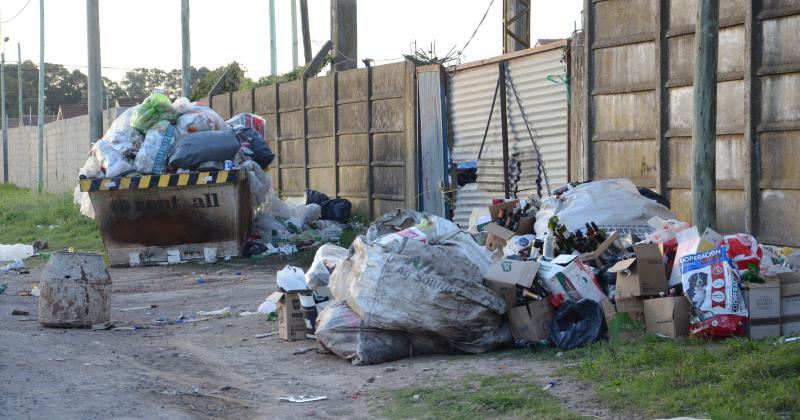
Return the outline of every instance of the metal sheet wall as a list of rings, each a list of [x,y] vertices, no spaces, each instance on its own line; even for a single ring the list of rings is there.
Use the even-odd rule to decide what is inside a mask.
[[[506,59],[508,64],[507,89],[507,105],[509,148],[509,155],[518,154],[522,169],[518,196],[523,197],[536,192],[536,154],[523,118],[524,111],[534,137],[541,151],[546,171],[552,188],[557,188],[568,181],[567,100],[567,86],[561,82],[566,74],[566,62],[563,58],[566,42],[559,42],[471,64],[465,64],[453,72],[449,84],[449,114],[454,145],[452,161],[459,163],[477,159],[486,127],[498,78],[498,62]],[[478,165],[478,183],[465,186],[457,191],[454,220],[465,227],[473,208],[489,206],[492,198],[504,197],[500,107],[498,94],[482,155]],[[522,109],[517,105],[512,84],[518,93]]]
[[[655,188],[672,201],[674,213],[683,220],[691,219],[691,164],[692,96],[696,0],[584,0],[586,49],[581,49],[582,57],[572,56],[572,62],[583,61],[571,78],[581,89],[578,108],[573,107],[571,140],[573,148],[583,159],[575,172],[586,178],[629,177],[638,185]],[[786,211],[800,204],[800,172],[793,161],[800,142],[800,52],[797,42],[800,31],[800,0],[771,0],[757,1],[731,0],[720,3],[720,21],[717,102],[717,206],[718,230],[725,232],[751,232],[764,242],[800,246],[800,224]]]

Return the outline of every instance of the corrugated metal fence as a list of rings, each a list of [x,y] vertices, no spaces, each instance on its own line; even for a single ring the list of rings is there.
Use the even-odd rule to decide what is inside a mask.
[[[685,221],[691,217],[691,171],[692,89],[696,0],[584,0],[586,48],[575,48],[572,63],[585,70],[572,74],[573,86],[580,86],[579,99],[573,97],[571,141],[580,178],[602,178],[629,177],[640,186],[655,188],[671,200],[674,213]],[[800,141],[800,0],[720,1],[720,21],[717,102],[717,207],[718,229],[724,232],[746,231],[756,234],[762,242],[800,246],[800,223],[791,211],[800,207],[800,171],[795,161]]]
[[[448,92],[449,114],[454,144],[452,157],[454,162],[459,163],[477,159],[488,122],[489,127],[481,158],[478,162],[478,184],[469,184],[457,190],[454,220],[465,227],[473,208],[490,206],[491,198],[504,197],[502,140],[499,94],[490,119],[490,112],[499,74],[499,61],[506,61],[508,70],[506,75],[507,117],[509,155],[516,158],[522,164],[518,196],[522,198],[537,191],[536,179],[538,174],[537,155],[528,131],[529,127],[540,150],[550,185],[554,190],[568,181],[568,123],[567,68],[565,54],[566,42],[562,41],[544,46],[464,65],[452,71]],[[515,90],[520,98],[517,104]],[[527,117],[527,128],[523,116]]]

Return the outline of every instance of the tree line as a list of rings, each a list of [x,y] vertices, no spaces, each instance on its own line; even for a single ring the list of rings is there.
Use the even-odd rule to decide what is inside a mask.
[[[144,98],[157,89],[161,89],[167,94],[174,97],[181,97],[181,69],[170,70],[139,68],[127,71],[122,81],[117,82],[103,76],[104,97],[112,107],[118,98]],[[263,77],[255,80],[245,76],[245,69],[235,62],[213,69],[191,67],[191,99],[195,100],[205,97],[228,67],[233,66],[219,93],[228,92],[267,85],[279,82],[294,80],[302,74],[303,66],[283,75]],[[57,113],[60,106],[78,103],[88,97],[87,93],[88,77],[78,69],[71,70],[60,64],[45,63],[45,114],[52,115]],[[22,63],[22,71],[18,72],[16,64],[6,64],[4,69],[6,86],[6,111],[9,118],[18,118],[18,80],[21,73],[23,102],[23,113],[27,114],[31,109],[34,115],[37,111],[38,89],[38,66],[29,59]]]

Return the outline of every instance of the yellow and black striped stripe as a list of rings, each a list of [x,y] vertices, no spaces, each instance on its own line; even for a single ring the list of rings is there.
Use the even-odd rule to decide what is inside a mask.
[[[155,175],[147,175],[128,177],[115,178],[87,179],[80,180],[80,190],[83,192],[106,191],[134,189],[145,189],[175,187],[181,187],[199,185],[234,183],[240,179],[241,170],[231,170],[231,171],[197,172],[177,174]]]

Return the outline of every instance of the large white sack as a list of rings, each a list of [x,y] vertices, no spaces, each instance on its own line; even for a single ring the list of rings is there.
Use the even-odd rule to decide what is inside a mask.
[[[669,209],[655,201],[642,196],[632,181],[623,178],[595,181],[579,185],[567,191],[558,198],[550,197],[544,200],[540,209],[536,214],[536,220],[534,228],[537,235],[542,235],[548,231],[548,221],[552,216],[557,215],[566,228],[571,231],[584,228],[585,223],[593,221],[601,228],[611,228],[616,230],[621,227],[633,230],[653,231],[646,221],[655,216],[667,220],[676,218]]]

